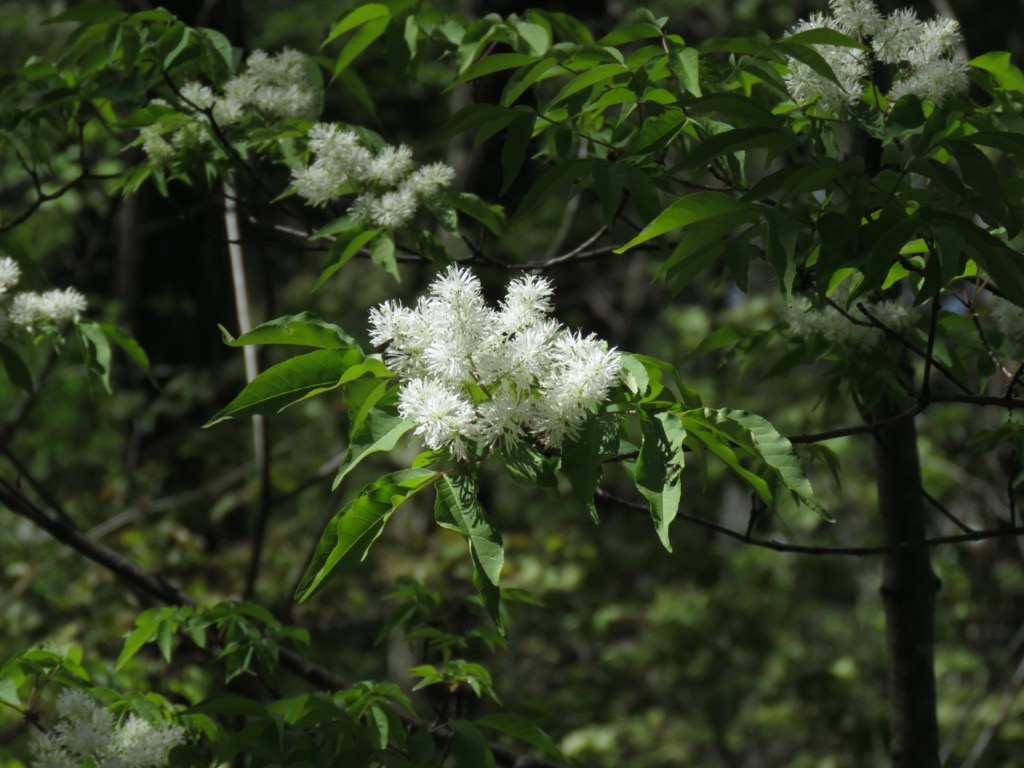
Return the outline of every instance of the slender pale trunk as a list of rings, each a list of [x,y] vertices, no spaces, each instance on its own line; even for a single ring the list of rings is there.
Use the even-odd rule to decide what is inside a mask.
[[[929,551],[926,547],[908,546],[884,557],[882,595],[885,610],[888,662],[888,698],[891,733],[890,751],[894,768],[940,768],[934,668],[934,620],[936,596],[940,583],[931,567]],[[924,540],[926,536],[925,515],[915,421],[911,416],[876,432],[875,452],[879,511],[886,543],[891,545]],[[875,408],[873,419],[881,421],[895,416],[901,411],[891,403],[883,402]]]

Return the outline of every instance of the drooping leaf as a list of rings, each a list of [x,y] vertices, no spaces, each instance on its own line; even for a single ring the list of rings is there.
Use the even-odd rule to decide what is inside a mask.
[[[321,588],[329,576],[342,573],[364,559],[369,549],[379,536],[391,515],[404,501],[439,477],[437,473],[424,469],[406,469],[385,476],[363,488],[357,497],[345,505],[328,523],[309,566],[295,593],[296,600],[304,601]]]
[[[717,418],[730,420],[738,424],[748,431],[758,456],[771,468],[777,472],[780,481],[806,505],[827,521],[834,523],[834,519],[828,512],[815,494],[806,474],[802,463],[788,438],[779,433],[772,424],[761,416],[744,411],[728,409],[719,409],[713,412]]]
[[[0,342],[0,360],[10,381],[27,393],[31,393],[35,387],[30,371],[21,358],[14,349]]]
[[[641,409],[640,416],[643,440],[636,465],[635,482],[637,488],[649,502],[652,519],[659,537],[667,551],[672,551],[668,529],[678,512],[681,499],[681,487],[680,474],[685,462],[683,448],[686,432],[677,414],[670,411],[653,414]]]
[[[563,473],[568,479],[577,502],[588,512],[595,523],[599,522],[594,497],[597,488],[602,476],[602,462],[614,455],[618,444],[618,418],[610,415],[588,418],[580,430],[578,436],[565,441],[562,448],[561,467]]]
[[[502,538],[493,521],[477,499],[478,487],[472,479],[463,475],[445,474],[436,484],[435,519],[443,526],[456,530],[466,537],[474,565],[476,582],[486,609],[498,628],[502,627],[500,616],[500,577],[504,562],[504,552]]]

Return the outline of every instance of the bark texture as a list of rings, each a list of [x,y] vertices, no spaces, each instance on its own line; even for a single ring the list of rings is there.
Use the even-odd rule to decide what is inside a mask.
[[[885,609],[888,659],[888,697],[891,733],[890,752],[894,768],[940,768],[934,669],[934,620],[936,596],[940,584],[931,566],[929,551],[927,547],[906,547],[884,557],[881,593]],[[892,545],[926,539],[925,516],[916,428],[913,418],[906,418],[876,433],[876,460],[879,511],[886,543]],[[877,420],[891,418],[901,411],[892,404],[882,402],[872,416]]]

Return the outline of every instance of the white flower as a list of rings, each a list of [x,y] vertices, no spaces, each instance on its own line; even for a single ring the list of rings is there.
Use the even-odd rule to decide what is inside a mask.
[[[830,7],[838,30],[858,39],[874,35],[882,24],[882,18],[873,0],[831,0]]]
[[[185,732],[182,727],[169,725],[155,726],[132,714],[119,729],[113,715],[94,698],[77,689],[65,689],[57,699],[57,711],[61,718],[51,731],[35,741],[31,747],[33,757],[32,768],[78,768],[84,764],[100,766],[104,768],[160,768],[167,765],[169,751],[184,741]]]
[[[957,21],[946,17],[939,17],[922,23],[919,29],[919,38],[916,46],[908,52],[907,59],[912,66],[917,67],[927,64],[935,60],[953,55],[963,42]]]
[[[387,145],[371,161],[367,170],[367,180],[371,182],[391,186],[397,185],[413,165],[412,149],[404,144],[397,147]]]
[[[228,113],[235,113],[246,108],[255,109],[271,117],[308,119],[316,110],[316,97],[305,67],[305,58],[297,51],[286,49],[273,57],[264,51],[257,50],[250,54],[243,72],[224,85],[225,96],[229,102]]]
[[[872,45],[876,58],[880,61],[891,64],[897,64],[903,61],[909,61],[921,38],[923,25],[917,18],[916,10],[910,8],[896,10],[885,19],[880,29],[872,40]]]
[[[428,198],[436,194],[440,190],[449,186],[454,179],[455,173],[453,168],[442,162],[437,162],[417,169],[402,182],[402,187],[421,199]]]
[[[968,64],[947,59],[936,59],[913,69],[905,78],[895,83],[890,91],[889,98],[893,102],[906,95],[912,95],[940,106],[949,95],[966,92],[968,85]]]
[[[465,458],[473,441],[504,447],[532,437],[558,448],[567,436],[574,436],[596,407],[607,398],[622,369],[618,353],[595,337],[571,333],[550,317],[552,287],[546,279],[530,275],[511,281],[500,311],[492,310],[484,300],[481,283],[469,270],[453,266],[437,277],[413,310],[389,301],[370,311],[371,342],[385,345],[385,361],[406,381],[399,397],[399,413],[419,424],[416,432],[430,448],[447,448],[455,458]]]
[[[35,323],[45,320],[59,321],[66,320],[76,320],[87,307],[86,297],[73,288],[48,291],[44,293],[26,292],[15,294],[9,310],[9,318],[12,323],[31,329]]]
[[[414,216],[418,207],[416,197],[401,189],[385,193],[378,198],[373,198],[373,202],[369,207],[369,215],[373,222],[381,227],[396,228],[408,223]]]
[[[140,133],[143,140],[142,149],[150,159],[158,163],[163,163],[175,156],[177,150],[174,145],[165,138],[160,128],[154,125],[141,128]]]
[[[877,347],[885,338],[885,331],[870,324],[873,318],[887,328],[898,333],[903,333],[911,329],[914,323],[913,313],[905,304],[895,301],[887,301],[865,304],[866,314],[859,306],[849,308],[848,314],[860,322],[855,322],[831,306],[815,309],[806,297],[795,299],[792,306],[784,312],[783,318],[792,335],[801,338],[820,336],[835,347],[848,349],[855,352],[869,351]],[[841,290],[836,294],[836,299],[843,300],[845,292]]]
[[[545,318],[552,311],[551,297],[554,289],[548,279],[532,275],[514,279],[509,285],[506,297],[502,304],[499,320],[503,330],[510,333],[527,329]]]
[[[16,285],[21,275],[21,270],[19,265],[13,258],[5,256],[0,259],[0,296],[7,292],[8,289]]]
[[[435,450],[446,448],[457,458],[467,458],[466,439],[475,439],[477,435],[475,411],[471,402],[456,391],[432,379],[414,379],[404,386],[399,396],[399,414],[418,423],[415,433],[420,436],[428,447]]]
[[[337,190],[341,182],[336,174],[332,173],[326,165],[316,161],[311,165],[293,169],[291,181],[297,194],[315,206],[325,205],[337,197]]]
[[[30,744],[30,751],[32,755],[32,768],[79,768],[81,761],[75,758],[63,749],[60,739],[53,733],[44,733]]]
[[[113,715],[88,694],[76,689],[65,689],[59,696],[57,702],[57,710],[62,719],[54,727],[52,732],[57,742],[68,752],[77,757],[84,758],[91,756],[98,758],[105,757],[113,753],[112,741],[115,731],[115,721]]]
[[[815,45],[815,49],[829,65],[838,80],[838,84],[819,74],[806,64],[792,59],[788,61],[787,85],[794,100],[800,104],[817,99],[824,110],[834,113],[844,105],[852,105],[858,101],[863,91],[863,81],[868,75],[869,62],[863,50],[839,46]],[[815,12],[808,21],[802,21],[792,29],[792,34],[814,29],[835,29],[840,32],[838,21]]]
[[[529,392],[524,392],[507,383],[493,393],[489,400],[482,402],[479,406],[480,436],[487,444],[507,448],[524,439],[526,435],[525,427],[532,419],[534,411],[534,404]]]
[[[216,101],[216,96],[210,87],[194,81],[188,81],[180,88],[180,94],[187,108],[204,110],[212,108]]]
[[[132,714],[121,728],[117,736],[116,754],[130,768],[155,768],[166,765],[169,751],[184,741],[185,730],[180,726],[165,725],[158,727]]]

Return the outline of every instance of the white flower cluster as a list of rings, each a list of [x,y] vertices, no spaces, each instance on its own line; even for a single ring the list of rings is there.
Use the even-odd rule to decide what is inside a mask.
[[[385,361],[404,381],[399,397],[399,414],[418,423],[415,432],[431,450],[446,449],[456,458],[465,459],[476,442],[504,447],[533,438],[555,449],[567,438],[575,437],[588,416],[605,400],[622,372],[619,354],[602,340],[570,331],[550,317],[552,288],[548,280],[531,275],[512,280],[499,310],[486,305],[478,279],[468,270],[452,267],[432,282],[427,296],[421,297],[414,309],[388,301],[370,312],[371,340],[374,345],[386,345]]]
[[[926,21],[919,20],[914,9],[901,9],[883,17],[872,0],[830,0],[831,15],[815,13],[792,30],[791,35],[813,29],[833,29],[868,44],[871,52],[840,46],[816,45],[816,50],[832,68],[839,83],[830,81],[802,62],[790,59],[787,84],[795,101],[803,103],[817,98],[823,110],[833,112],[857,102],[862,96],[865,80],[869,78],[873,61],[895,67],[893,85],[887,97],[891,104],[907,94],[940,105],[948,96],[965,91],[968,84],[966,63],[955,60],[953,56],[962,41],[957,21],[947,18],[937,18]]]
[[[42,292],[20,292],[11,294],[9,303],[6,308],[6,318],[11,323],[31,331],[36,324],[42,321],[76,320],[87,307],[87,302],[84,296],[73,287]],[[14,259],[5,256],[0,258],[0,298],[4,297],[12,287],[16,285],[21,275],[20,267]],[[0,317],[4,313],[0,309]]]
[[[57,711],[61,718],[55,726],[32,744],[32,768],[79,768],[84,765],[95,765],[99,768],[158,768],[167,764],[169,751],[184,741],[184,729],[180,726],[156,726],[132,714],[119,728],[113,715],[94,698],[77,689],[64,689],[57,699]]]
[[[186,82],[180,89],[181,109],[187,116],[187,120],[155,124],[142,129],[143,149],[150,158],[159,162],[166,162],[182,147],[196,146],[210,139],[210,133],[206,126],[208,111],[219,127],[228,127],[241,122],[247,114],[256,113],[268,118],[289,119],[312,119],[318,108],[316,93],[308,71],[306,58],[297,51],[285,49],[275,56],[258,49],[249,55],[244,70],[225,84],[221,95],[208,86],[197,82]],[[153,104],[167,104],[162,100],[153,100]]]
[[[320,206],[353,192],[361,192],[349,209],[350,215],[358,222],[391,228],[403,225],[413,217],[420,203],[451,184],[455,171],[443,162],[435,163],[414,170],[412,151],[407,145],[386,146],[375,153],[365,147],[354,130],[341,128],[335,124],[318,123],[308,132],[308,144],[313,160],[309,165],[295,169],[292,174],[292,183],[298,195],[314,205]]]
[[[792,335],[801,338],[820,336],[833,345],[860,352],[869,351],[879,345],[885,337],[884,331],[877,327],[856,324],[830,305],[816,310],[807,297],[798,297],[783,314],[783,319]],[[910,309],[904,304],[897,301],[883,301],[864,305],[868,313],[884,326],[896,332],[905,332],[913,326],[914,318]],[[858,320],[868,323],[873,321],[858,307],[849,308],[848,313]]]

